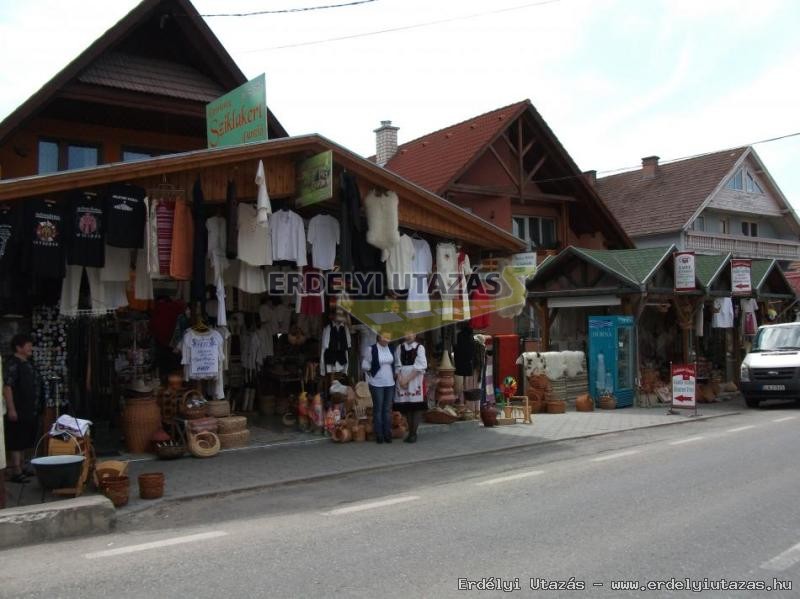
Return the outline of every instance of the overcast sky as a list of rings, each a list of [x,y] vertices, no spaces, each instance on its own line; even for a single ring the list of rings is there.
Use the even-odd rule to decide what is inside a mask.
[[[639,164],[641,157],[656,154],[663,160],[740,145],[800,131],[800,36],[800,2],[793,0],[557,0],[542,5],[529,0],[378,0],[363,5],[319,11],[238,18],[207,18],[208,23],[249,78],[266,72],[268,104],[290,134],[317,132],[365,156],[374,152],[374,130],[384,118],[398,126],[400,143],[481,113],[529,97],[582,170],[606,171]],[[0,0],[0,51],[5,61],[0,73],[0,119],[9,113],[136,4],[136,0],[27,0]],[[800,210],[800,137],[755,146],[774,178],[795,207]],[[200,13],[235,12],[335,4],[346,0],[195,0]],[[317,44],[278,48],[284,46],[397,28],[401,30]],[[404,27],[446,20],[421,27]]]

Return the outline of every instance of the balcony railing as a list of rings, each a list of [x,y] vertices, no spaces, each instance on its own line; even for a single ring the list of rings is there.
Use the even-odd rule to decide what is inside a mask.
[[[760,258],[786,260],[800,260],[800,242],[788,240],[761,238],[757,238],[692,231],[687,231],[686,236],[686,250],[693,250],[701,253],[705,252],[721,254],[731,252],[734,257],[751,258]]]

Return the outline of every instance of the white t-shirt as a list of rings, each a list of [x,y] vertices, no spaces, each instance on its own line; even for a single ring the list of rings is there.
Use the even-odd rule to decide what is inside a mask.
[[[274,261],[286,260],[295,262],[298,267],[307,266],[307,259],[306,240],[304,224],[299,214],[288,210],[280,210],[272,215],[270,222],[272,249],[272,257]]]
[[[336,247],[340,242],[340,229],[338,221],[333,217],[329,215],[317,215],[310,220],[308,228],[307,240],[312,246],[312,265],[321,270],[333,270],[336,253]]]
[[[222,373],[225,361],[225,342],[223,336],[217,330],[212,330],[202,333],[197,332],[190,328],[185,332],[182,342],[182,364],[184,368],[184,380],[216,380],[214,391],[216,400],[224,398],[224,383]]]
[[[731,298],[715,298],[713,305],[712,327],[717,328],[732,328],[734,315]]]
[[[409,289],[411,282],[411,277],[415,253],[414,242],[409,236],[404,234],[400,237],[400,241],[388,250],[384,250],[383,255],[383,259],[386,263],[386,270],[389,288],[394,290]]]
[[[253,266],[260,266],[271,265],[273,261],[271,237],[271,228],[267,225],[257,223],[257,207],[242,202],[238,206],[238,224],[239,228],[238,241],[238,258],[243,262]]]

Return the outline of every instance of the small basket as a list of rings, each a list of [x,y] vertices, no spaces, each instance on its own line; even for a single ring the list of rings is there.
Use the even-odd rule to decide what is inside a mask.
[[[208,415],[217,418],[222,418],[230,416],[230,404],[228,400],[223,399],[221,400],[213,400],[207,402],[208,408]]]
[[[171,460],[181,458],[186,452],[186,446],[179,442],[171,441],[156,444],[156,452],[159,459],[164,460]]]
[[[118,508],[127,504],[129,499],[129,488],[130,484],[128,476],[108,476],[100,480],[100,488],[103,494],[112,501],[113,505]]]
[[[138,479],[140,499],[156,499],[163,496],[165,478],[164,473],[158,472],[153,473],[146,473],[139,475]]]
[[[550,400],[546,402],[547,413],[552,414],[562,414],[566,412],[566,402],[563,400]]]
[[[424,416],[425,422],[433,424],[451,424],[458,420],[459,416],[454,416],[445,412],[436,410],[432,410],[426,412]]]
[[[612,396],[601,396],[599,403],[599,408],[607,410],[614,410],[616,407],[616,399]]]
[[[215,434],[210,432],[203,432],[196,435],[189,434],[188,439],[189,451],[194,457],[203,458],[213,457],[218,454],[221,448],[219,437]]]
[[[179,408],[179,412],[185,419],[190,420],[200,418],[207,416],[208,407],[207,403],[201,394],[195,390],[190,390],[184,394],[180,401]],[[193,399],[200,399],[204,402],[200,405],[189,406],[188,402]]]
[[[221,434],[228,434],[240,432],[247,429],[247,418],[243,416],[230,416],[218,419],[217,423],[218,433]]]
[[[94,482],[97,489],[101,489],[101,484],[102,480],[108,477],[114,476],[118,477],[127,475],[128,467],[128,461],[106,460],[97,463],[95,467],[94,476]]]
[[[244,430],[228,433],[219,433],[218,435],[220,443],[222,449],[227,449],[244,447],[248,445],[250,436],[250,431],[246,429]]]

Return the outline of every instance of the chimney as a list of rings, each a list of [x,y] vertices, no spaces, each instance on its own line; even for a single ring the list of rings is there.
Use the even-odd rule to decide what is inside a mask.
[[[376,162],[379,166],[383,166],[396,154],[398,146],[397,139],[397,132],[399,128],[391,125],[391,120],[382,120],[380,128],[373,130],[376,134]]]
[[[643,179],[655,179],[658,169],[659,156],[651,156],[642,158],[642,173]]]
[[[593,187],[595,187],[597,179],[597,170],[588,170],[583,173],[585,180]]]

